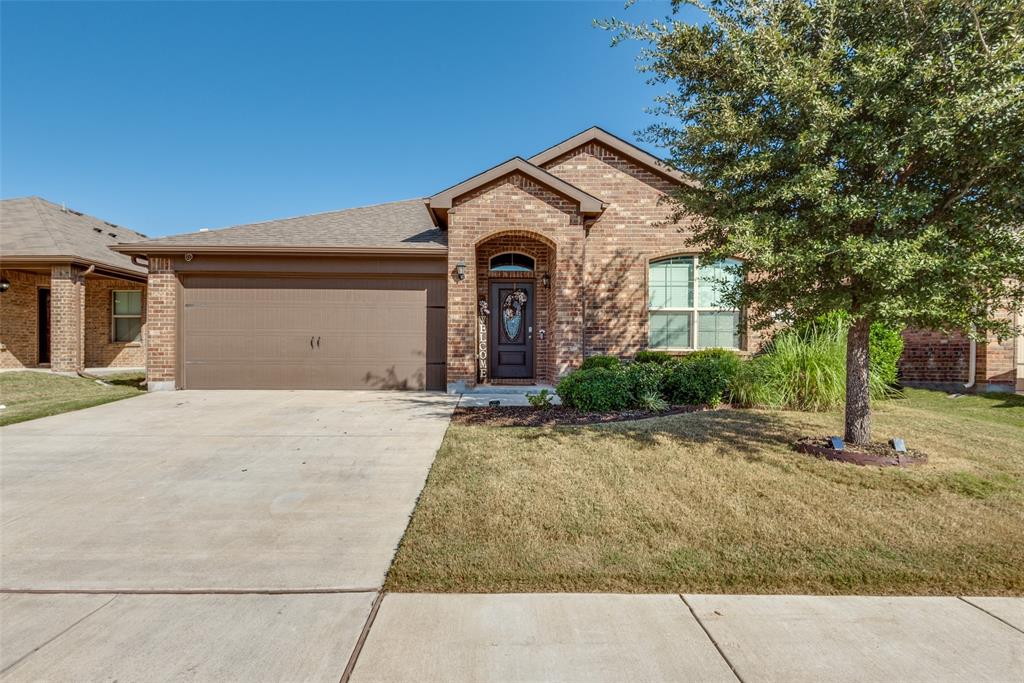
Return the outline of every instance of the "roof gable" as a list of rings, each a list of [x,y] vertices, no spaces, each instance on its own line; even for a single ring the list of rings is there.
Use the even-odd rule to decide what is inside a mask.
[[[541,166],[583,145],[593,142],[598,142],[649,169],[663,176],[684,184],[692,185],[693,181],[678,171],[668,166],[665,162],[634,145],[596,126],[594,126],[530,157],[529,162],[537,166]]]
[[[561,195],[577,203],[581,213],[594,215],[603,212],[606,203],[521,157],[514,157],[504,162],[438,193],[428,199],[429,208],[442,223],[446,223],[447,213],[456,198],[508,175],[518,172]]]

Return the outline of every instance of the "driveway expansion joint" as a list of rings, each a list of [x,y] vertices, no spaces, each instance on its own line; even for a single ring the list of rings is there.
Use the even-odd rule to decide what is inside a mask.
[[[1024,630],[1018,627],[977,604],[976,604],[963,596],[957,596],[958,599],[979,610],[989,616],[999,621],[1018,632],[1024,634]]]
[[[112,603],[119,596],[113,595],[110,599],[89,612],[62,630],[0,670],[0,675],[4,674],[16,667],[28,658],[34,655],[51,643],[57,640]]]
[[[338,683],[348,683],[351,678],[360,654],[374,622],[385,594],[382,589],[376,597],[373,602],[369,613],[351,654],[345,669]]]
[[[288,589],[58,589],[2,588],[0,594],[38,594],[42,595],[53,594],[61,594],[166,595],[291,595],[357,593],[377,593],[380,588],[310,588]]]
[[[746,683],[722,648],[706,626],[683,594],[678,594],[679,597],[686,606],[697,623],[704,632],[719,654],[729,667],[733,674],[740,683]]]

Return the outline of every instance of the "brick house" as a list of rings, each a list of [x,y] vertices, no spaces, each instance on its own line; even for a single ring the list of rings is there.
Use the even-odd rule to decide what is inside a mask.
[[[59,372],[74,372],[89,368],[130,367],[141,368],[146,364],[144,347],[146,270],[127,256],[110,250],[112,244],[143,239],[144,235],[38,198],[30,197],[0,201],[0,369],[48,367]]]
[[[482,383],[552,383],[595,353],[627,357],[646,347],[680,352],[712,346],[756,352],[762,340],[745,326],[741,312],[724,307],[714,285],[730,272],[720,264],[704,264],[689,244],[690,221],[671,222],[672,207],[663,199],[687,179],[636,146],[595,126],[528,158],[514,157],[429,197],[135,242],[114,247],[122,253],[148,259],[147,343],[149,388],[421,388],[456,391]]]
[[[627,356],[650,346],[679,352],[713,345],[753,351],[760,340],[744,329],[741,314],[719,304],[714,278],[726,271],[713,264],[703,264],[687,244],[688,223],[670,223],[671,209],[663,200],[684,178],[647,152],[596,127],[527,158],[516,157],[429,197],[117,245],[117,251],[148,260],[147,339],[150,388],[348,388],[361,387],[458,389],[484,383],[552,383],[593,353]]]

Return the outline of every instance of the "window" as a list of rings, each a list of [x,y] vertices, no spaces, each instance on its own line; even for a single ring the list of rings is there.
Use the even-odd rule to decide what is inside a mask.
[[[716,263],[701,264],[696,256],[679,256],[650,263],[649,273],[649,347],[657,349],[740,348],[740,311],[725,306],[722,300],[723,283],[736,281],[739,276],[734,270],[740,261],[729,259]]]
[[[142,316],[142,292],[138,290],[132,291],[112,291],[112,339],[116,342],[132,342],[139,341],[141,336]]]
[[[503,272],[533,272],[535,263],[533,258],[519,253],[507,253],[494,256],[490,260],[489,270]]]

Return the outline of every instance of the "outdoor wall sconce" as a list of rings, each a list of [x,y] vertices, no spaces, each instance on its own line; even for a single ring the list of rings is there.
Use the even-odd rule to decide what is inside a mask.
[[[541,278],[541,283],[544,288],[550,288],[551,280],[549,273],[544,273]]]
[[[4,293],[10,289],[11,283],[5,278],[0,280],[0,294]]]
[[[456,265],[456,276],[459,281],[463,281],[466,277],[466,264],[464,260],[460,260]]]

